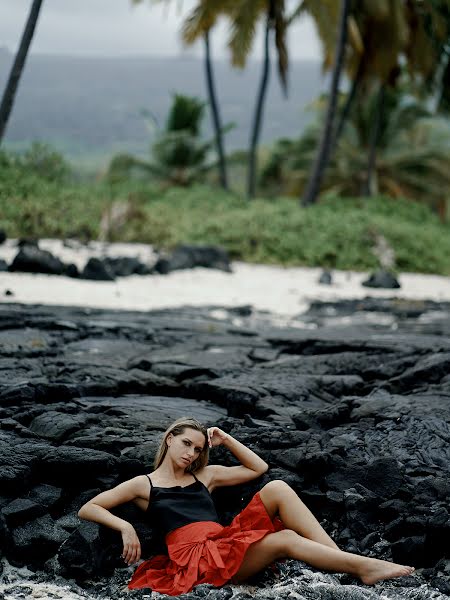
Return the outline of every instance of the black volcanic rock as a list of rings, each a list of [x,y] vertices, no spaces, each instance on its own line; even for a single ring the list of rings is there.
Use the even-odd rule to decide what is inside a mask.
[[[10,549],[9,556],[15,561],[26,562],[30,561],[40,564],[49,557],[54,555],[63,542],[69,537],[69,534],[55,523],[49,515],[44,515],[14,529],[12,536],[12,545]]]
[[[331,285],[333,282],[332,277],[332,273],[327,270],[323,270],[321,274],[318,279],[318,283],[324,285]]]
[[[362,285],[366,287],[376,288],[393,289],[397,289],[401,287],[396,277],[391,273],[387,271],[378,271],[371,274],[367,280],[363,281]]]
[[[82,279],[86,279],[100,281],[115,281],[115,275],[113,271],[105,261],[99,258],[91,257],[87,262],[84,268],[79,276]]]
[[[215,246],[201,246],[179,245],[169,257],[161,257],[156,263],[153,268],[155,272],[165,274],[175,270],[188,269],[198,267],[217,269],[227,272],[231,272],[231,268],[229,260],[228,253],[222,248]]]
[[[102,259],[103,264],[117,277],[123,277],[133,275],[133,274],[144,275],[150,274],[152,270],[149,266],[143,263],[138,259],[134,257],[128,257],[106,257]]]
[[[46,513],[46,509],[42,506],[31,500],[26,498],[17,498],[2,509],[2,512],[6,522],[9,527],[31,520]]]
[[[21,272],[40,273],[58,275],[62,274],[64,271],[64,263],[58,258],[54,256],[48,251],[40,249],[36,246],[28,244],[22,245],[18,253],[9,267],[10,272]]]
[[[42,458],[41,469],[41,475],[47,480],[55,481],[65,484],[72,478],[80,477],[84,474],[88,479],[112,472],[117,466],[117,459],[106,452],[85,448],[60,446],[51,450]]]
[[[84,522],[79,525],[76,531],[72,533],[60,547],[58,555],[59,561],[63,568],[63,573],[69,577],[80,577],[91,576],[102,572],[102,563],[105,557],[103,545],[99,535],[100,526],[90,522]]]
[[[146,313],[0,304],[0,539],[5,557],[16,565],[43,566],[64,577],[93,578],[112,573],[121,563],[119,534],[93,524],[78,521],[79,506],[98,493],[138,474],[149,473],[160,436],[172,419],[191,414],[208,425],[218,425],[259,454],[271,466],[266,476],[247,485],[218,489],[213,493],[221,521],[227,523],[263,484],[277,477],[289,483],[343,548],[426,567],[421,584],[427,595],[429,580],[444,590],[450,584],[448,539],[450,532],[449,366],[449,305],[365,300],[313,306],[303,317],[307,328],[274,328],[266,316],[245,310],[237,327],[233,310],[216,319],[214,308],[163,310]],[[120,511],[137,529],[147,557],[157,548],[153,533],[136,507],[124,505]],[[308,594],[314,569],[304,566],[281,567],[299,578],[299,594]],[[339,578],[329,593],[322,586],[314,587],[317,598],[351,597]],[[234,457],[222,447],[211,451],[211,461],[226,465],[236,464]],[[408,581],[395,581],[395,589],[408,598]],[[382,583],[369,592],[374,599],[391,587]],[[205,586],[188,595],[199,598]],[[368,591],[352,585],[357,596]],[[390,317],[374,320],[373,314]],[[221,591],[213,590],[211,600]]]
[[[71,263],[67,265],[66,264],[64,270],[64,274],[72,278],[78,278],[80,274],[78,268],[75,264]]]
[[[76,415],[66,414],[50,410],[37,415],[28,426],[31,431],[39,436],[59,443],[71,433],[80,429],[86,423],[87,415]]]
[[[48,511],[52,509],[62,498],[62,489],[57,487],[46,484],[42,484],[33,487],[28,496],[28,498],[40,505],[44,506]]]

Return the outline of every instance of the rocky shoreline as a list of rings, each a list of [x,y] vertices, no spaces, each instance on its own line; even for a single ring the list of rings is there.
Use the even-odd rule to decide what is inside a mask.
[[[449,511],[450,489],[450,303],[370,298],[332,303],[315,303],[296,319],[295,328],[274,327],[268,316],[247,308],[187,308],[140,312],[61,307],[0,305],[0,530],[1,556],[18,569],[26,565],[40,577],[77,583],[96,597],[131,597],[121,590],[130,572],[121,565],[119,535],[90,523],[81,523],[76,514],[82,503],[97,492],[137,474],[149,472],[158,437],[172,419],[190,413],[209,425],[217,424],[259,453],[270,465],[269,473],[253,485],[219,490],[214,495],[221,518],[225,524],[267,480],[281,478],[292,485],[343,549],[414,565],[419,569],[417,576],[368,588],[348,577],[322,574],[292,560],[280,566],[281,574],[264,573],[252,594],[266,598],[292,594],[300,598],[444,598],[450,591]],[[153,549],[152,532],[134,506],[117,510],[136,525],[146,555]],[[218,599],[249,595],[245,588],[199,586],[190,596]],[[232,457],[220,448],[212,454],[212,461],[232,465]]]

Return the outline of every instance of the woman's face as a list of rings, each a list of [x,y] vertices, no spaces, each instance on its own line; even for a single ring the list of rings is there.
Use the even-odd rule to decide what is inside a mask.
[[[205,437],[201,432],[190,428],[186,428],[183,433],[176,436],[169,434],[167,438],[168,451],[167,452],[172,460],[181,467],[186,468],[198,458],[204,448],[206,442]]]

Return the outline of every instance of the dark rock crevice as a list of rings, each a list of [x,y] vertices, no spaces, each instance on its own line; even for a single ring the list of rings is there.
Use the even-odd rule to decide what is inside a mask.
[[[0,308],[0,536],[2,554],[13,564],[52,569],[65,577],[89,578],[112,572],[120,563],[120,538],[95,524],[79,522],[76,511],[89,497],[135,475],[149,472],[160,434],[174,418],[190,413],[207,424],[219,424],[270,463],[269,474],[249,485],[217,490],[215,498],[222,521],[226,522],[270,479],[279,478],[289,483],[345,549],[378,555],[426,568],[422,575],[442,588],[450,586],[448,536],[450,532],[449,502],[450,498],[450,342],[447,324],[449,306],[424,303],[408,308],[407,304],[370,300],[358,304],[314,305],[303,318],[317,329],[274,329],[264,316],[247,311],[239,316],[241,325],[236,325],[232,311],[218,321],[212,309],[182,309],[141,313],[9,305]],[[117,509],[134,522],[148,554],[156,545],[151,528],[135,506]],[[374,309],[393,318],[385,325],[360,324],[366,313]],[[221,448],[211,454],[215,463],[234,465],[233,457]],[[324,323],[333,309],[333,327],[329,328]],[[339,315],[346,315],[345,324],[336,325]],[[355,309],[355,326],[349,317]]]

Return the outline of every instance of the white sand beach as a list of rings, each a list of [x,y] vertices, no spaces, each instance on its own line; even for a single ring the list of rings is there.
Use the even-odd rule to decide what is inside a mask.
[[[103,282],[73,279],[63,276],[0,272],[0,302],[9,302],[54,305],[64,305],[116,309],[139,310],[143,311],[168,307],[191,306],[225,306],[250,305],[257,310],[266,311],[286,317],[292,317],[304,311],[312,300],[331,301],[341,299],[354,299],[367,297],[388,298],[394,297],[418,300],[450,301],[450,277],[405,273],[399,275],[400,289],[391,290],[366,288],[361,285],[369,273],[342,271],[333,271],[333,285],[319,285],[318,279],[322,270],[314,268],[291,268],[234,262],[232,274],[205,268],[178,271],[165,275],[134,276],[119,278],[113,282]],[[154,262],[155,254],[150,246],[142,244],[107,244],[95,243],[85,246],[75,243],[68,247],[58,240],[42,240],[38,243],[42,249],[48,250],[66,262],[72,262],[82,268],[89,256],[134,256],[150,264]],[[17,252],[16,240],[7,240],[0,248],[0,257],[10,263]],[[5,295],[6,290],[10,290],[13,295]]]

